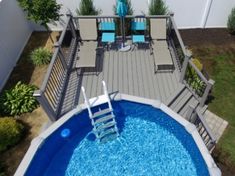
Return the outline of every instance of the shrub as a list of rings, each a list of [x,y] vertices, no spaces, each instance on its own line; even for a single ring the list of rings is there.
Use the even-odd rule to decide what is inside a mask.
[[[148,6],[149,15],[164,15],[168,13],[168,7],[166,6],[164,1],[162,0],[151,0],[149,7]]]
[[[228,18],[227,24],[228,30],[231,34],[235,34],[235,9],[234,7],[231,11],[231,12]]]
[[[1,96],[0,97],[0,104],[1,112],[3,112],[5,116],[6,115],[12,115],[12,116],[16,115],[20,115],[20,114],[33,111],[38,105],[38,103],[35,97],[33,97],[33,93],[36,89],[37,88],[33,85],[27,85],[20,82],[18,82],[13,88],[9,90],[5,90]]]
[[[52,53],[48,50],[44,48],[41,47],[36,49],[31,53],[31,60],[34,65],[39,65],[37,66],[42,65],[49,64],[52,56]]]
[[[194,58],[193,57],[192,61],[197,68],[201,71],[202,71],[203,67],[202,63],[198,60],[200,59]]]
[[[20,123],[15,120],[15,119],[7,117],[3,118],[0,118],[0,152],[5,150],[9,147],[15,145],[21,138],[23,134],[24,130],[24,126]]]
[[[76,13],[79,15],[99,15],[102,11],[100,9],[96,9],[93,3],[93,0],[81,0],[80,4],[79,5],[79,9],[76,9]]]

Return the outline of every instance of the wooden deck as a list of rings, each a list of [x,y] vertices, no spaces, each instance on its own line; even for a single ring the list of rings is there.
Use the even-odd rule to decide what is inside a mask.
[[[126,52],[121,52],[117,50],[111,50],[107,51],[99,50],[97,57],[97,68],[86,68],[79,70],[75,70],[75,62],[74,67],[70,73],[69,80],[64,99],[62,106],[61,114],[63,114],[74,108],[77,105],[84,102],[83,97],[80,91],[81,86],[85,87],[88,98],[94,97],[102,94],[102,80],[106,81],[109,93],[117,91],[121,93],[148,98],[161,100],[162,102],[166,102],[168,98],[170,98],[181,84],[179,82],[179,71],[177,67],[171,72],[160,72],[154,73],[154,62],[153,55],[151,55],[149,49],[136,49]],[[172,51],[172,57],[175,58]],[[175,59],[172,60],[175,62]]]

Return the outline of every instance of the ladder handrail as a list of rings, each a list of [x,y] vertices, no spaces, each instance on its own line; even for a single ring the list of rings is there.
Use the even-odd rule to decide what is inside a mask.
[[[92,115],[90,103],[86,96],[85,89],[83,86],[81,87],[83,95],[85,102],[86,105],[88,110],[89,116],[92,117]]]
[[[104,95],[106,96],[108,104],[110,110],[113,110],[110,100],[110,99],[107,89],[105,81],[102,81],[103,89]]]

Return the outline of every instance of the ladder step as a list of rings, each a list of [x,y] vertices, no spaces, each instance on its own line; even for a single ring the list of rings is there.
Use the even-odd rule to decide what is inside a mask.
[[[119,135],[118,133],[114,133],[110,134],[106,136],[105,136],[102,138],[100,140],[101,143],[105,143],[112,140],[116,139]]]
[[[100,111],[99,111],[93,114],[92,118],[91,116],[92,119],[100,116],[111,112],[113,111],[110,109],[105,109]]]
[[[118,133],[117,132],[115,128],[111,128],[105,131],[99,135],[98,136],[99,139],[101,139],[107,135],[114,133]]]
[[[111,114],[100,118],[95,121],[93,125],[97,125],[96,124],[104,122],[114,118],[115,117]]]
[[[104,128],[109,128],[117,124],[116,123],[115,121],[110,121],[112,122],[109,122],[105,124],[98,126],[95,130],[99,132],[101,130],[106,129]]]

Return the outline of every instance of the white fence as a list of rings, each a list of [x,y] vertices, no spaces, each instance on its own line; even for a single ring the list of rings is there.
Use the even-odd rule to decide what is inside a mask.
[[[20,8],[18,6],[17,2],[14,0],[0,0],[0,90],[2,89],[17,61],[20,56],[21,53],[31,34],[32,30],[24,16],[24,14]]]
[[[174,12],[175,16],[175,20],[179,28],[209,28],[222,27],[226,27],[228,15],[230,14],[232,7],[235,7],[235,0],[165,0],[166,3],[170,11]],[[116,2],[116,0],[94,0],[95,6],[102,10],[102,15],[113,15],[113,6]],[[132,3],[135,15],[148,14],[148,5],[151,0],[132,0]],[[69,9],[73,13],[75,13],[75,9],[79,7],[80,0],[57,0],[58,3],[63,5],[61,11],[64,15]],[[61,24],[63,24],[63,17],[60,24],[56,26],[51,25],[51,30],[61,30]],[[35,28],[38,29],[40,28]]]

